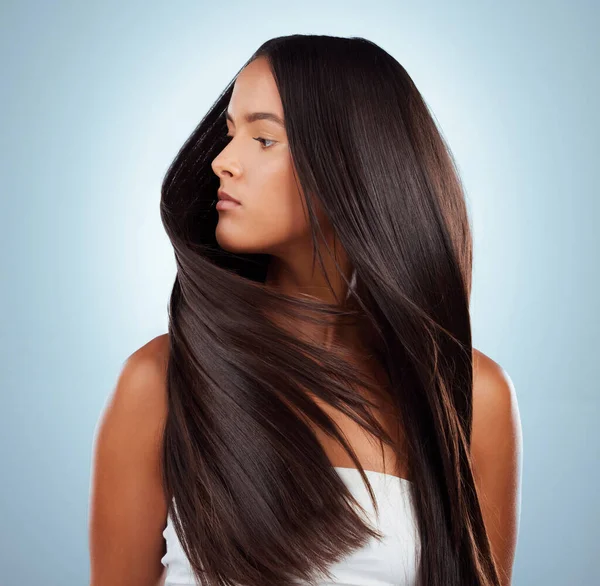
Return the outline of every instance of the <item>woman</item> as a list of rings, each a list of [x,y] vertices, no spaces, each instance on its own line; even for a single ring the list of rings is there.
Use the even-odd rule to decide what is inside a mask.
[[[472,244],[464,196],[452,158],[418,90],[403,67],[381,48],[362,38],[294,35],[272,39],[261,46],[222,94],[176,156],[164,179],[160,214],[175,251],[177,274],[169,305],[169,333],[152,340],[128,358],[101,421],[96,440],[90,528],[91,586],[186,584],[290,585],[296,583],[449,586],[510,584],[519,515],[521,429],[513,385],[503,368],[472,347],[469,310]]]

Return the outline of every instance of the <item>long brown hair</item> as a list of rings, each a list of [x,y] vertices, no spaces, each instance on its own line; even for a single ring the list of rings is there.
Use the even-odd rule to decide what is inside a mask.
[[[333,468],[308,421],[314,423],[344,446],[376,501],[358,458],[337,425],[311,398],[311,394],[347,415],[409,462],[421,547],[418,582],[422,586],[497,586],[499,581],[476,492],[469,454],[472,420],[472,350],[469,302],[471,285],[472,243],[465,199],[455,163],[422,97],[405,69],[388,53],[367,39],[312,35],[291,35],[267,40],[250,58],[267,57],[280,94],[290,152],[309,214],[314,250],[321,264],[317,204],[323,207],[353,267],[353,282],[347,281],[349,302],[335,306],[307,298],[286,296],[265,286],[269,254],[235,254],[222,249],[214,239],[218,215],[214,207],[219,180],[210,164],[228,142],[225,115],[235,79],[231,81],[182,147],[167,172],[162,186],[161,217],[174,248],[177,272],[169,304],[170,353],[167,376],[169,408],[163,443],[163,480],[175,531],[198,579],[206,585],[288,586],[300,579],[312,582],[327,575],[327,568],[380,534],[360,516],[355,499]],[[277,315],[325,325],[346,320],[366,320],[374,334],[371,349],[389,377],[389,398],[406,437],[408,454],[400,450],[373,416],[370,402],[355,389],[373,385],[352,366],[343,347],[322,348],[287,331],[271,317]]]

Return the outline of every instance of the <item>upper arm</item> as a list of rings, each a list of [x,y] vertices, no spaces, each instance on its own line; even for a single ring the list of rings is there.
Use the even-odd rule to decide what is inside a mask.
[[[494,557],[499,569],[503,586],[511,583],[518,532],[521,498],[522,436],[520,419],[514,386],[509,376],[499,365],[479,351],[474,350],[473,419],[471,454],[474,476],[486,528],[491,544]]]
[[[91,586],[155,586],[161,577],[163,569],[160,559],[164,554],[164,539],[162,533],[166,524],[167,504],[162,488],[160,460],[162,437],[167,408],[165,386],[165,338],[160,335],[128,357],[97,426],[94,443],[89,530],[91,571]]]

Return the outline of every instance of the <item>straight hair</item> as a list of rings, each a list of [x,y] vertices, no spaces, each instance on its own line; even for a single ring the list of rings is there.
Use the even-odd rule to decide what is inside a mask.
[[[162,475],[174,528],[198,582],[205,585],[292,586],[299,578],[312,584],[329,575],[328,568],[381,534],[361,514],[362,508],[332,466],[309,423],[314,424],[344,447],[359,471],[379,516],[370,482],[347,438],[314,398],[342,412],[411,465],[410,495],[414,503],[421,545],[417,584],[421,586],[500,586],[474,482],[470,457],[472,418],[473,361],[469,307],[472,266],[472,239],[464,194],[455,162],[420,92],[402,65],[376,44],[361,37],[346,38],[322,35],[291,35],[269,39],[248,59],[267,58],[281,98],[290,153],[309,217],[314,257],[323,266],[317,205],[323,208],[353,268],[346,301],[335,305],[304,296],[290,296],[264,286],[270,255],[232,253],[220,247],[215,239],[217,178],[210,164],[228,142],[225,116],[235,79],[224,90],[178,152],[162,183],[161,218],[174,249],[177,271],[169,302],[168,414],[163,436]],[[374,404],[356,389],[376,390],[375,383],[352,366],[347,350],[336,344],[327,349],[295,335],[280,324],[287,318],[313,324],[364,323],[368,325],[370,350],[383,367],[389,383],[385,391],[406,439],[406,450],[395,444],[373,415]]]

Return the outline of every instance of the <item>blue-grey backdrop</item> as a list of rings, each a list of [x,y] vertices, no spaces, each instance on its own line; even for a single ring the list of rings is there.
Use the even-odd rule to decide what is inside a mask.
[[[89,579],[88,508],[92,448],[96,423],[125,358],[150,338],[166,331],[166,307],[175,269],[172,251],[159,219],[160,182],[169,163],[216,96],[255,49],[267,38],[295,32],[366,36],[384,47],[406,67],[432,109],[459,164],[473,220],[475,245],[474,289],[472,302],[474,345],[500,363],[512,378],[519,400],[524,439],[522,511],[514,584],[551,586],[600,584],[597,556],[600,540],[598,398],[599,200],[598,157],[600,73],[599,4],[591,1],[467,2],[332,1],[220,3],[169,1],[36,2],[4,0],[1,6],[1,254],[3,324],[0,330],[1,382],[0,584],[7,585],[81,586]]]

